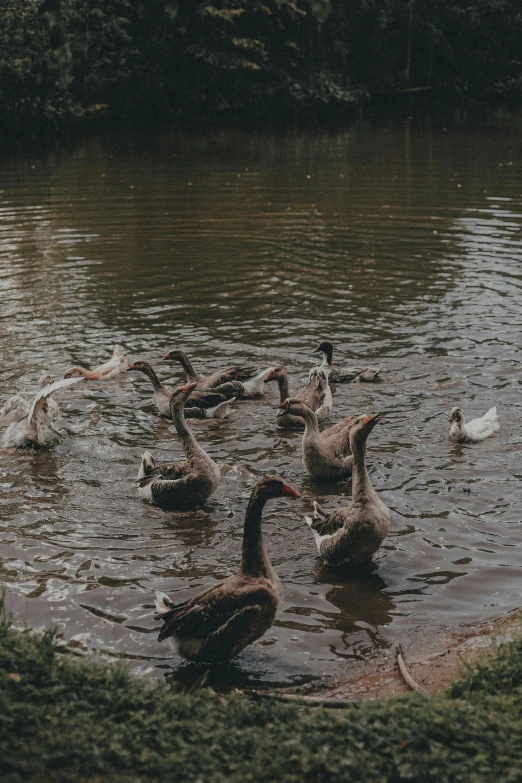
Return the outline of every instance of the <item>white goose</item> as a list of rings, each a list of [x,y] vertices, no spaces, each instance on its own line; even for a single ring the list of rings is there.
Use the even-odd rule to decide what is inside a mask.
[[[21,448],[31,446],[49,446],[55,437],[55,433],[51,426],[59,411],[58,403],[50,397],[54,392],[62,388],[78,383],[84,377],[67,378],[54,382],[50,376],[42,376],[39,382],[40,385],[51,379],[51,383],[44,386],[34,397],[29,400],[23,394],[16,395],[6,402],[0,413],[0,424],[8,425],[2,440],[2,446],[6,448]]]
[[[478,442],[483,440],[497,432],[500,427],[496,407],[489,409],[482,417],[466,422],[462,409],[459,407],[454,407],[451,412],[449,420],[451,424],[449,435],[450,440],[457,442]]]
[[[107,380],[121,374],[125,373],[128,367],[128,362],[120,345],[115,345],[111,359],[95,368],[91,370],[78,366],[73,367],[64,374],[64,378],[82,377],[88,380]]]

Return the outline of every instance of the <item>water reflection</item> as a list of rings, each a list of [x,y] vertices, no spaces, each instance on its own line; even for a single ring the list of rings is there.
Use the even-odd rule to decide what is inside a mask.
[[[48,452],[0,452],[1,576],[10,586],[9,601],[19,621],[34,627],[55,626],[79,653],[99,649],[153,675],[193,684],[201,675],[157,642],[151,596],[160,589],[182,600],[238,570],[245,507],[253,484],[264,473],[279,472],[304,494],[299,503],[267,505],[264,532],[268,553],[286,588],[274,628],[226,670],[211,672],[212,684],[293,683],[342,670],[346,660],[366,657],[414,634],[480,620],[518,605],[522,506],[516,469],[520,438],[520,286],[522,214],[518,160],[520,117],[513,115],[463,133],[454,120],[358,125],[337,134],[169,133],[97,137],[11,156],[2,162],[4,190],[0,208],[0,343],[4,356],[0,395],[30,390],[43,370],[58,376],[71,364],[97,364],[120,342],[131,359],[148,359],[170,389],[183,377],[180,370],[161,360],[167,349],[180,344],[206,373],[235,362],[287,365],[293,389],[304,382],[316,344],[323,336],[334,340],[339,361],[383,365],[382,383],[336,387],[333,420],[345,413],[380,411],[385,419],[369,445],[370,473],[393,513],[393,527],[373,570],[366,573],[340,573],[322,566],[303,518],[315,497],[331,510],[346,503],[350,483],[315,486],[302,472],[299,434],[276,431],[277,388],[269,388],[264,400],[234,405],[227,420],[193,423],[197,438],[224,470],[221,487],[204,509],[190,514],[167,512],[141,503],[134,487],[141,452],[148,447],[160,459],[177,459],[182,452],[168,422],[156,416],[150,386],[129,376],[107,384],[87,383],[62,399],[59,442]],[[474,416],[497,404],[502,425],[498,436],[470,447],[447,441],[448,413],[459,402]]]

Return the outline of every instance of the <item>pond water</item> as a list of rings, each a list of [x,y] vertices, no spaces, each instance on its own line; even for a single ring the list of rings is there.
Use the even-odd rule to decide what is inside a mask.
[[[272,501],[265,510],[264,536],[270,557],[284,584],[284,598],[274,627],[215,677],[223,684],[293,684],[344,671],[349,665],[419,635],[479,622],[519,606],[522,559],[522,504],[520,454],[522,411],[522,115],[499,110],[486,117],[451,116],[382,122],[367,120],[333,132],[154,132],[96,136],[45,146],[34,141],[1,156],[0,282],[1,400],[16,391],[32,391],[43,370],[60,377],[72,363],[93,366],[120,342],[131,360],[148,359],[171,387],[181,379],[180,367],[161,361],[166,350],[182,346],[202,372],[240,361],[261,366],[286,365],[293,389],[304,381],[320,338],[335,342],[338,363],[382,366],[381,383],[336,386],[332,421],[345,414],[378,411],[384,418],[369,438],[368,457],[372,481],[394,513],[392,529],[372,569],[363,573],[341,573],[322,565],[303,517],[315,497],[331,510],[346,503],[349,483],[315,487],[301,466],[299,434],[276,430],[277,387],[271,384],[264,400],[235,404],[227,420],[194,423],[198,439],[223,468],[222,486],[204,509],[192,512],[163,511],[140,501],[134,483],[144,447],[161,458],[176,458],[182,451],[170,424],[156,416],[148,380],[135,372],[106,383],[86,382],[61,393],[60,441],[47,452],[0,450],[1,577],[18,624],[38,628],[54,626],[74,650],[98,650],[152,676],[192,677],[192,669],[158,641],[152,606],[155,589],[182,600],[238,569],[245,506],[255,479],[276,472],[302,492],[302,499]],[[502,425],[498,435],[472,447],[448,442],[448,413],[458,403],[471,418],[496,404]]]

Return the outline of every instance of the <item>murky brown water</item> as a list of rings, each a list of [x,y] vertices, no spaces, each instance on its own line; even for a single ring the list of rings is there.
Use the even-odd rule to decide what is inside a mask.
[[[265,400],[237,405],[227,420],[196,423],[198,437],[226,472],[220,490],[205,509],[192,513],[167,512],[141,503],[133,483],[144,446],[163,458],[181,453],[168,424],[156,416],[147,379],[134,373],[107,384],[83,384],[62,394],[61,441],[48,452],[0,451],[1,576],[17,619],[35,628],[53,625],[80,650],[100,650],[154,675],[191,670],[157,641],[151,603],[154,590],[162,589],[182,600],[238,567],[244,509],[255,476],[278,471],[303,492],[302,501],[277,500],[267,507],[264,531],[270,556],[286,587],[275,627],[218,676],[228,683],[292,683],[345,669],[348,662],[419,634],[487,619],[520,604],[522,517],[520,454],[522,410],[522,115],[498,114],[487,122],[455,120],[356,126],[335,134],[218,132],[214,134],[153,133],[83,139],[44,150],[36,143],[1,159],[0,246],[0,338],[3,357],[0,396],[32,388],[43,370],[59,375],[70,365],[106,359],[115,341],[123,344],[130,359],[148,358],[171,385],[178,376],[161,358],[167,349],[183,345],[199,369],[214,370],[236,359],[265,365],[286,363],[294,385],[302,381],[313,361],[311,351],[321,337],[333,339],[345,364],[361,359],[385,368],[381,384],[336,387],[333,420],[348,412],[380,411],[386,419],[371,436],[369,451],[372,479],[393,511],[393,528],[372,573],[344,575],[322,566],[302,517],[314,496],[331,508],[344,503],[347,484],[316,488],[304,474],[300,459],[300,435],[275,431],[276,388],[272,384]],[[496,403],[502,421],[498,436],[473,447],[453,445],[447,440],[447,412],[458,402],[471,414],[481,414]]]

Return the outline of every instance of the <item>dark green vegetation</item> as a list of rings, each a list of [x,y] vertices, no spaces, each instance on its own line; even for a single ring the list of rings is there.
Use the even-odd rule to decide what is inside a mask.
[[[123,668],[76,661],[57,653],[56,643],[51,632],[39,640],[11,629],[6,619],[0,625],[0,777],[4,783],[36,781],[75,782],[212,781],[286,781],[294,783],[340,781],[437,781],[519,781],[522,758],[522,641],[504,646],[496,660],[475,667],[445,694],[428,699],[415,696],[354,706],[340,712],[271,702],[254,703],[242,696],[218,697],[206,690],[188,696],[132,678]]]
[[[351,109],[365,97],[411,87],[425,87],[478,97],[522,98],[522,7],[519,0],[283,0],[43,0],[0,0],[0,129],[26,131],[103,118],[127,123],[130,117],[139,121],[203,121],[228,116],[241,119],[315,117]]]

